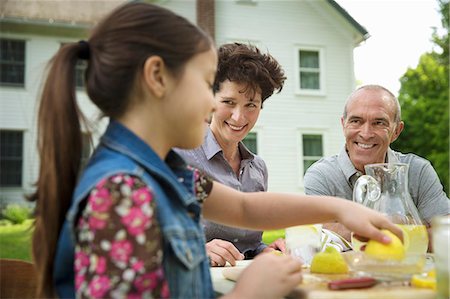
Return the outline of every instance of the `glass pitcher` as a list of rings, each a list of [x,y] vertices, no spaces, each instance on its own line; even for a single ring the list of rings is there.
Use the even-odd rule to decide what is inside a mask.
[[[417,209],[412,200],[408,190],[408,164],[398,163],[382,163],[378,164],[370,164],[365,166],[366,175],[361,176],[356,182],[353,192],[353,201],[357,202],[365,206],[378,211],[386,215],[403,230],[404,242],[407,257],[410,256],[425,255],[428,248],[428,236],[426,228],[422,222]],[[354,249],[358,250],[362,244],[357,240],[352,237],[352,242]]]

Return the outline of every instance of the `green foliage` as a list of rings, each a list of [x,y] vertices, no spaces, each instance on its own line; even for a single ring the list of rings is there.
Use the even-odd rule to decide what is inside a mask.
[[[426,53],[421,56],[417,67],[413,69],[409,68],[400,80],[401,84],[399,99],[402,109],[402,118],[405,123],[405,129],[392,147],[402,152],[412,152],[429,160],[436,170],[448,195],[450,190],[449,175],[449,71],[448,31],[449,26],[449,0],[439,0],[444,31],[440,36],[435,29],[432,39],[437,48],[432,53]]]
[[[30,218],[31,214],[31,209],[25,206],[16,204],[10,204],[3,210],[2,214],[4,218],[10,221],[14,224],[20,224],[24,222],[26,220]]]
[[[33,220],[27,220],[21,224],[12,225],[4,226],[0,226],[0,258],[10,258],[31,261],[31,240],[32,226]]]

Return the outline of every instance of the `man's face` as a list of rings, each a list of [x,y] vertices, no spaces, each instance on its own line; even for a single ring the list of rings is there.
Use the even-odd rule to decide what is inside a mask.
[[[396,104],[385,91],[376,89],[363,89],[356,92],[347,103],[347,119],[341,118],[341,121],[346,142],[346,148],[351,161],[356,168],[364,173],[364,165],[376,163],[384,163],[388,147],[399,135],[403,128],[403,122],[395,123]]]

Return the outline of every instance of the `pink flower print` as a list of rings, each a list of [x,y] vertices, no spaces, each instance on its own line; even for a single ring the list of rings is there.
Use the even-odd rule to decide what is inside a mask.
[[[142,270],[144,266],[144,262],[142,261],[138,261],[132,264],[132,269],[137,272],[141,271]]]
[[[140,299],[142,296],[140,294],[134,293],[130,293],[132,294],[128,294],[126,298],[129,299]]]
[[[110,281],[108,277],[106,276],[97,276],[92,279],[92,280],[89,285],[89,289],[90,297],[98,298],[102,298],[104,297],[106,292],[110,289]]]
[[[106,270],[106,261],[105,257],[98,257],[96,268],[96,273],[99,274],[104,274]]]
[[[75,278],[75,289],[78,290],[79,290],[80,286],[81,286],[85,279],[83,275],[76,275]]]
[[[125,184],[130,187],[132,187],[134,184],[134,180],[133,178],[129,176],[125,176],[124,179]]]
[[[110,194],[108,190],[104,188],[103,188],[101,189],[100,189],[96,192],[92,193],[90,197],[89,198],[89,203],[92,210],[92,211],[100,213],[105,212],[107,212],[112,204],[112,202]]]
[[[106,221],[95,216],[100,216],[98,215],[93,215],[89,217],[88,221],[89,225],[89,229],[94,231],[96,230],[105,228],[106,224]]]
[[[131,242],[127,240],[120,240],[122,241],[117,241],[113,242],[111,247],[110,256],[113,260],[120,262],[124,262],[127,263],[133,250],[133,246]]]
[[[106,178],[104,179],[102,179],[96,186],[97,189],[102,189],[104,186],[107,180]]]
[[[89,256],[86,254],[82,252],[76,252],[75,255],[75,270],[76,272],[80,272],[80,271],[88,266],[90,261],[89,260]]]
[[[145,229],[149,226],[150,222],[150,218],[143,213],[139,208],[134,207],[130,209],[128,214],[121,219],[122,223],[127,227],[127,230],[131,235],[136,236],[140,234],[144,233]]]
[[[170,293],[168,283],[167,281],[164,281],[161,288],[161,294],[160,292],[161,298],[170,298]]]
[[[152,290],[156,288],[159,278],[158,280],[158,275],[155,270],[155,272],[147,273],[143,275],[140,276],[135,280],[134,285],[137,289],[141,293],[148,290]]]
[[[133,201],[136,205],[141,206],[142,204],[150,202],[152,200],[152,196],[148,189],[149,188],[143,187],[133,192],[132,197]]]

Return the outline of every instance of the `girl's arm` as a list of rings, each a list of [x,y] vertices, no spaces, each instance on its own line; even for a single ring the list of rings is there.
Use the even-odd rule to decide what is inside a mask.
[[[277,229],[298,225],[314,223],[332,222],[336,221],[342,223],[358,235],[386,243],[390,243],[390,238],[381,233],[379,229],[388,229],[400,237],[402,236],[401,230],[380,213],[347,200],[328,196],[311,196],[296,194],[264,192],[256,192],[246,193],[238,191],[214,181],[212,190],[204,203],[204,217],[213,221],[231,226],[260,230]]]

